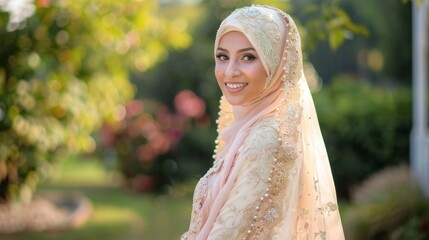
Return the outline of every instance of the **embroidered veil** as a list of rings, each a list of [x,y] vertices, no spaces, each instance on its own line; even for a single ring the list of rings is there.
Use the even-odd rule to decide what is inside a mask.
[[[253,5],[236,10],[222,22],[215,39],[215,51],[223,35],[231,31],[238,31],[244,34],[260,56],[266,72],[265,89],[257,98],[244,106],[231,106],[223,96],[220,101],[220,109],[218,123],[218,135],[214,165],[200,181],[195,190],[192,217],[189,231],[183,235],[181,239],[263,239],[344,239],[337,203],[335,190],[328,158],[319,125],[313,101],[303,71],[300,37],[296,26],[291,17],[280,10],[266,6]]]

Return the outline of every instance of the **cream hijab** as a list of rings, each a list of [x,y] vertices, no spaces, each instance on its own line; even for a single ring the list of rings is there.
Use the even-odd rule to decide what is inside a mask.
[[[279,124],[279,149],[273,156],[273,172],[269,180],[271,184],[264,196],[258,212],[261,216],[255,215],[247,239],[344,239],[338,210],[335,190],[330,167],[313,102],[303,71],[300,37],[295,24],[290,16],[280,10],[266,6],[253,5],[236,10],[223,21],[217,33],[215,44],[215,52],[222,36],[231,31],[238,31],[244,34],[260,56],[267,74],[265,89],[256,99],[243,106],[232,106],[222,96],[218,124],[218,136],[215,152],[215,164],[222,164],[219,176],[210,191],[211,198],[202,206],[202,227],[196,239],[207,239],[215,221],[232,188],[238,173],[239,165],[235,161],[240,149],[249,133],[258,121],[267,117],[275,117]],[[263,214],[270,210],[273,202],[278,207],[275,221],[271,221],[268,227]],[[223,162],[219,163],[220,155],[224,155]]]

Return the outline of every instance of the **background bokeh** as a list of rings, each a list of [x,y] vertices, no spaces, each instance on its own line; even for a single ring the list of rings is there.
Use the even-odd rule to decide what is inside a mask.
[[[334,177],[347,239],[426,239],[429,235],[429,203],[412,183],[408,172],[411,123],[411,2],[398,0],[361,1],[357,0],[258,0],[138,0],[124,1],[102,0],[0,0],[0,239],[178,239],[189,223],[193,189],[197,180],[202,176],[212,163],[220,91],[214,78],[213,43],[220,21],[236,8],[254,3],[273,5],[291,14],[298,24],[303,43],[306,76],[312,90]],[[53,224],[33,226],[26,216],[12,220],[10,206],[43,207],[30,204],[49,193],[65,194],[78,193],[91,203],[85,219],[65,228],[52,230]],[[38,214],[41,219],[55,216]]]

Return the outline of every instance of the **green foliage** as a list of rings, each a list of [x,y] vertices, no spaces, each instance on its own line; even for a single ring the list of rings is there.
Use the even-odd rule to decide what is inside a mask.
[[[428,238],[429,236],[429,217],[426,215],[425,217],[421,212],[420,214],[416,214],[416,216],[411,217],[398,231],[398,236],[399,234],[398,240],[424,240]],[[429,212],[427,208],[425,214],[429,214]],[[429,208],[429,206],[426,207]]]
[[[423,195],[413,183],[409,173],[409,169],[405,165],[388,168],[376,173],[354,190],[352,202],[343,215],[343,221],[346,238],[352,240],[371,239],[402,239],[406,240],[425,239],[429,236],[429,229],[427,228],[429,209],[429,205],[426,199]]]
[[[186,28],[179,19],[166,19],[158,16],[158,5],[154,0],[121,2],[110,0],[92,1],[88,0],[66,1],[38,1],[34,14],[27,20],[27,25],[14,31],[0,31],[0,111],[3,115],[0,119],[0,200],[10,200],[15,197],[20,197],[28,200],[40,177],[48,177],[51,172],[51,165],[64,151],[89,152],[95,149],[95,142],[91,134],[100,127],[103,121],[117,121],[121,118],[120,105],[134,95],[134,87],[128,79],[128,70],[143,71],[152,66],[167,55],[167,45],[177,49],[183,48],[190,44],[190,36],[185,32]],[[8,15],[3,12],[0,16],[0,29],[6,29]]]
[[[370,78],[380,82],[388,80],[403,83],[401,84],[411,85],[412,59],[412,3],[405,4],[400,1],[383,0],[375,1],[361,1],[355,0],[353,1],[345,1],[342,6],[358,21],[367,27],[372,36],[365,38],[355,38],[352,45],[354,49],[349,48],[350,53],[342,58],[351,58],[349,56],[354,56],[356,63],[359,67],[359,72],[365,74],[365,78]],[[377,60],[372,58],[372,53],[378,51],[380,54]],[[348,59],[341,59],[348,61]]]
[[[337,186],[337,190],[340,196],[348,196],[351,187],[374,172],[384,167],[407,161],[409,157],[409,135],[411,128],[411,89],[387,89],[371,85],[363,80],[345,76],[340,76],[333,81],[331,85],[314,94],[314,99],[321,127]]]
[[[415,2],[416,2],[418,7],[420,7],[423,2],[423,0],[414,0]],[[412,2],[413,0],[403,0],[401,1],[404,3]]]
[[[358,34],[368,36],[369,34],[368,30],[361,25],[354,23],[348,14],[344,10],[339,7],[339,1],[326,1],[321,4],[308,4],[303,11],[306,15],[310,15],[311,19],[305,23],[304,31],[303,29],[304,37],[304,48],[310,50],[314,50],[318,42],[328,40],[331,49],[336,50],[347,40],[349,34]]]

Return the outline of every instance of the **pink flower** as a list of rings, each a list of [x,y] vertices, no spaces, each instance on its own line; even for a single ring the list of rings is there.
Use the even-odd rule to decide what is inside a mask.
[[[205,111],[205,102],[193,92],[190,90],[183,90],[176,95],[174,101],[174,105],[176,109],[177,112],[187,117],[191,117],[198,118],[204,115]]]
[[[157,156],[157,155],[155,151],[150,145],[145,144],[140,146],[137,149],[137,155],[138,159],[144,162],[150,162],[154,160]]]
[[[169,139],[160,132],[156,133],[158,134],[153,135],[151,139],[149,139],[149,143],[150,145],[154,150],[157,154],[162,154],[166,153],[169,149],[170,147],[170,143]]]
[[[145,122],[142,126],[142,133],[145,138],[149,141],[150,141],[155,138],[157,134],[160,134],[160,128],[158,123],[156,122]]]
[[[130,102],[125,106],[126,112],[126,117],[129,119],[141,113],[144,109],[144,104],[142,101],[138,100],[135,100]]]
[[[38,0],[36,3],[38,7],[45,7],[45,8],[49,7],[49,6],[52,2],[52,0]]]

